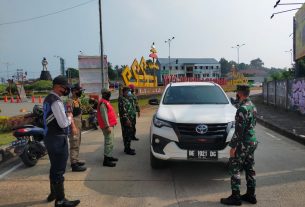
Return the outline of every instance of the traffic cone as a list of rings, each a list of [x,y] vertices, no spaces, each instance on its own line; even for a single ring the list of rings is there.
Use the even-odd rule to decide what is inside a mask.
[[[11,97],[11,101],[9,102],[14,103],[14,99],[12,95]]]
[[[37,101],[41,104],[42,103],[42,99],[40,95],[39,97],[39,101]]]
[[[4,97],[4,102],[7,103],[8,101],[7,96]]]
[[[32,94],[32,103],[35,103],[35,98]]]

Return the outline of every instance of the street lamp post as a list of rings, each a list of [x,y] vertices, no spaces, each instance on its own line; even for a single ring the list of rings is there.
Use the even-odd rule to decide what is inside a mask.
[[[284,52],[290,53],[291,59],[291,67],[293,67],[293,53],[292,49],[289,50]]]
[[[171,41],[176,37],[171,37],[173,38],[170,38],[164,42],[167,43],[168,43],[169,47],[169,76],[170,74],[170,69],[171,71],[170,66],[171,68],[170,63],[170,47]]]
[[[238,67],[239,65],[239,49],[246,44],[240,44],[242,45],[238,44],[235,46],[230,47],[232,48],[236,48],[237,49],[237,53]]]
[[[101,72],[102,84],[102,88],[107,88],[105,87],[104,66],[104,59],[103,48],[103,44],[102,27],[102,4],[101,0],[99,0],[99,18],[100,34],[100,50],[101,58],[100,56],[101,60]]]

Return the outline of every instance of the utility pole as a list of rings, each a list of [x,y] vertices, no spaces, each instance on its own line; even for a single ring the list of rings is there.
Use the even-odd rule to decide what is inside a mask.
[[[171,68],[170,61],[170,47],[171,41],[176,37],[171,37],[173,38],[170,38],[164,42],[167,43],[168,43],[169,47],[169,58],[168,56],[169,60],[169,75],[171,75],[171,70],[170,66]]]
[[[99,0],[99,18],[100,34],[100,46],[101,62],[101,72],[102,84],[102,88],[105,88],[104,77],[104,61],[103,46],[102,25],[102,8],[101,4],[102,4],[101,0]]]
[[[13,63],[5,62],[2,64],[6,65],[7,75],[7,80],[9,80],[9,65],[13,65],[11,64]]]

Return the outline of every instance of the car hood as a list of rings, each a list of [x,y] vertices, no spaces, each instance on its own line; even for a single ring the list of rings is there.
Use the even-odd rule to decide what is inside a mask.
[[[156,115],[160,119],[176,123],[204,123],[208,124],[217,123],[227,123],[235,120],[236,109],[233,105],[229,104],[208,105],[160,105]]]

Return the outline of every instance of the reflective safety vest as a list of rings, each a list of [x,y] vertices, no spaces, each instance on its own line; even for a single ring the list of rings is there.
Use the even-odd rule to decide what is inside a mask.
[[[111,127],[115,126],[117,123],[117,118],[114,110],[109,101],[108,101],[104,99],[100,99],[98,104],[97,111],[97,118],[100,128],[103,129],[106,127],[106,124],[105,124],[101,114],[100,107],[102,103],[104,103],[107,109],[107,111],[109,126]]]

